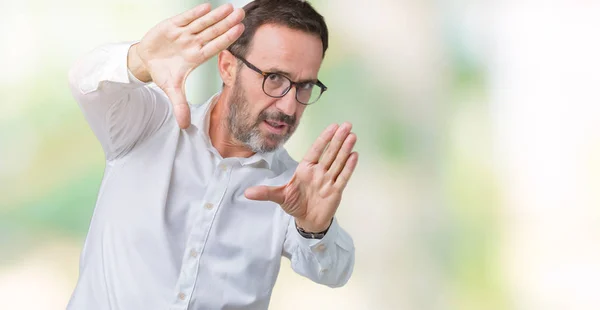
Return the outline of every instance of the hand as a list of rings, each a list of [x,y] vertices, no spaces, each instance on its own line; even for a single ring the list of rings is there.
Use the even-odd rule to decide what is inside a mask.
[[[342,193],[350,178],[358,162],[358,153],[352,151],[357,139],[356,135],[351,132],[351,124],[345,123],[338,128],[337,124],[330,125],[318,138],[298,166],[291,180],[285,185],[276,187],[258,186],[249,188],[245,191],[245,195],[248,199],[266,201],[272,201],[279,204],[287,213],[295,217],[298,226],[309,232],[321,232],[328,228],[341,200]]]
[[[171,101],[176,119],[181,128],[187,128],[190,123],[190,112],[185,93],[185,82],[189,74],[201,64],[228,47],[242,34],[244,27],[241,22],[244,17],[243,9],[234,9],[231,4],[223,5],[212,11],[209,2],[198,6],[177,16],[168,19],[155,26],[143,37],[141,41],[130,48],[128,56],[128,67],[137,78],[145,82],[152,81],[165,92]]]

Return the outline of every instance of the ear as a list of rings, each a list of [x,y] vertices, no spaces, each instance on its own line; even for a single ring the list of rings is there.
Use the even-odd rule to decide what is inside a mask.
[[[224,50],[219,53],[218,58],[218,69],[223,82],[227,86],[231,87],[235,82],[237,71],[237,61],[236,57],[227,50]]]

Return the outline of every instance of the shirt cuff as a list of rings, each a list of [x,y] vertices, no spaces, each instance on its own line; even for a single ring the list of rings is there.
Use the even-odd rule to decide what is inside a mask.
[[[295,219],[292,217],[291,225],[293,226],[295,238],[297,239],[299,246],[310,251],[314,253],[321,253],[325,251],[328,247],[333,246],[337,238],[339,229],[339,225],[335,216],[325,236],[321,239],[311,239],[303,237],[296,229]]]
[[[140,81],[131,74],[127,65],[127,58],[130,47],[139,41],[126,42],[106,45],[98,49],[92,57],[92,68],[90,68],[88,76],[80,83],[79,87],[81,92],[85,94],[98,90],[102,82],[114,82],[122,84],[125,87],[135,88],[147,84]]]

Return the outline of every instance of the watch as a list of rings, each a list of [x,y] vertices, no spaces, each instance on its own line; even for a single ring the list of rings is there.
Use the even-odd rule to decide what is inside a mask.
[[[321,232],[306,232],[303,228],[299,227],[298,227],[297,223],[295,223],[298,233],[303,237],[309,239],[322,239],[326,234],[331,226],[332,221],[333,223],[333,217],[328,228],[325,230]]]

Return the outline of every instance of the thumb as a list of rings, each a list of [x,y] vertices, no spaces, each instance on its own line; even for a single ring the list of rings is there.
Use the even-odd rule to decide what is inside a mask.
[[[173,112],[175,116],[177,122],[180,128],[185,129],[190,125],[191,120],[190,113],[190,109],[186,99],[185,92],[182,86],[176,86],[165,89],[165,92],[169,98],[173,106]]]
[[[283,186],[278,187],[266,186],[254,186],[256,187],[251,187],[245,190],[245,197],[251,200],[266,201],[271,201],[281,205],[285,202],[285,197],[283,189]]]

